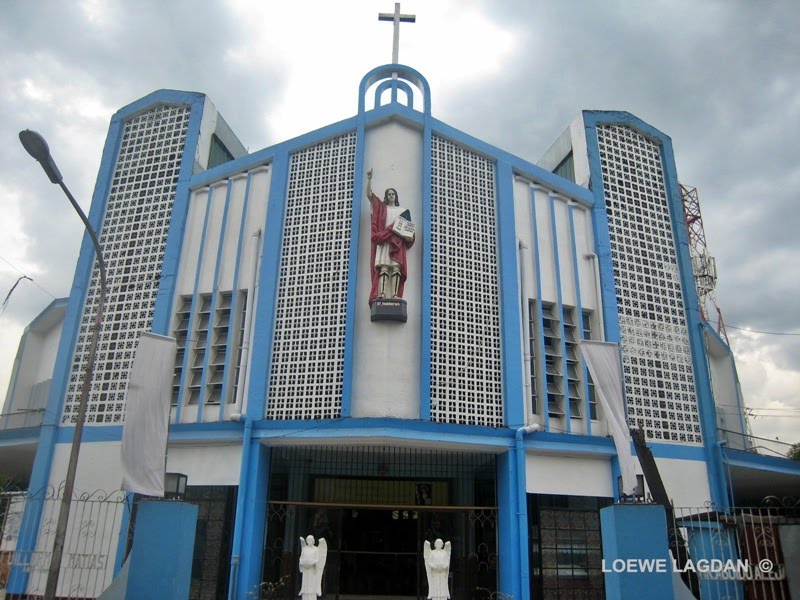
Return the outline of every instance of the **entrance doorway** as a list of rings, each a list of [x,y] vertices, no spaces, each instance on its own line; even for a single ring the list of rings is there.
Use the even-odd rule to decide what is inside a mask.
[[[419,564],[419,516],[417,511],[376,509],[353,509],[342,511],[339,577],[339,598],[358,596],[402,597],[417,598]]]
[[[272,452],[262,581],[270,588],[272,599],[296,600],[301,581],[298,565],[301,550],[300,539],[312,534],[316,540],[325,538],[328,551],[322,584],[323,600],[425,600],[428,591],[423,556],[423,542],[439,538],[452,544],[449,580],[450,597],[488,600],[497,589],[497,512],[495,488],[495,456],[477,453],[460,453],[404,448],[377,447],[319,448],[275,448]]]
[[[299,539],[309,534],[326,539],[328,551],[323,580],[323,598],[333,600],[424,600],[427,595],[427,581],[422,550],[425,540],[433,542],[438,538],[452,543],[449,585],[451,597],[472,597],[481,600],[491,598],[496,585],[496,507],[391,506],[357,505],[337,506],[314,503],[292,503],[276,501],[269,504],[263,575],[262,579],[278,589],[272,598],[295,599],[301,582],[298,566],[300,551]]]

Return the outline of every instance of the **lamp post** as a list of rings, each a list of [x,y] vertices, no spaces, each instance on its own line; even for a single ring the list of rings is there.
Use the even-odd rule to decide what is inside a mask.
[[[63,493],[54,539],[53,551],[46,584],[44,600],[54,600],[63,554],[70,507],[74,486],[90,387],[93,373],[106,293],[106,268],[98,238],[87,217],[63,182],[63,178],[50,153],[48,145],[41,135],[31,130],[24,130],[19,133],[20,140],[27,152],[39,162],[52,183],[59,185],[80,217],[93,244],[100,273],[100,292],[83,382]]]

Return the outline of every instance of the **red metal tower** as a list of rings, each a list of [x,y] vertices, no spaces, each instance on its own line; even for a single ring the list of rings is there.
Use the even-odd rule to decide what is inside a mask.
[[[721,311],[717,303],[715,295],[715,289],[717,277],[715,259],[709,253],[704,230],[697,189],[680,184],[682,201],[689,242],[692,264],[698,296],[701,316],[704,320],[710,323],[709,316],[714,312],[717,318],[716,332],[729,344]]]

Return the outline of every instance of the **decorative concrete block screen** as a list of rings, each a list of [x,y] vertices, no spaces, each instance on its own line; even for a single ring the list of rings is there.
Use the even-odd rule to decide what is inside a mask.
[[[179,171],[184,149],[190,113],[189,107],[161,105],[126,122],[112,181],[100,237],[107,268],[108,292],[86,418],[89,423],[120,423],[124,417],[125,390],[140,332],[150,330]],[[62,421],[70,424],[76,421],[83,376],[88,355],[93,321],[100,293],[99,271],[95,263],[79,328]]]
[[[616,285],[629,420],[631,426],[643,428],[648,439],[687,443],[702,443],[696,399],[693,369],[674,237],[659,145],[632,129],[619,126],[598,126],[597,131]]]
[[[356,137],[353,132],[296,153],[291,157],[279,275],[275,328],[266,415],[270,419],[319,419],[340,417],[344,362],[346,312],[351,234],[352,200]]]
[[[432,142],[431,251],[431,363],[430,373],[431,421],[503,427],[504,413],[501,379],[500,331],[496,223],[496,198],[495,171],[492,161],[435,135]]]

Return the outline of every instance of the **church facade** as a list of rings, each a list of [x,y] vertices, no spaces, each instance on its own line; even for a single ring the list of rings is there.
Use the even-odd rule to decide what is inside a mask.
[[[109,289],[89,404],[77,486],[80,490],[119,489],[120,449],[128,379],[141,332],[174,337],[177,344],[166,470],[188,476],[187,497],[207,510],[197,542],[205,551],[193,575],[193,597],[247,598],[268,581],[287,599],[298,596],[300,539],[310,535],[328,542],[323,592],[327,598],[422,597],[426,593],[423,542],[451,542],[450,591],[452,597],[604,598],[599,510],[620,499],[620,464],[605,411],[581,352],[581,340],[619,342],[628,424],[643,430],[674,505],[728,509],[737,495],[715,404],[742,406],[730,350],[700,318],[671,142],[666,135],[628,113],[583,112],[537,166],[455,129],[431,116],[431,90],[422,74],[396,63],[374,69],[360,82],[358,115],[248,155],[209,100],[200,94],[160,90],[122,109],[112,119],[90,213],[108,264]],[[64,473],[100,287],[88,240],[82,249],[69,301],[58,305],[58,324],[38,335],[47,353],[21,349],[4,412],[12,412],[34,396],[47,408],[32,441],[29,491],[59,486]],[[42,529],[18,538],[16,550],[37,551]],[[747,433],[743,419],[725,422],[732,446]],[[126,511],[105,534],[120,537],[131,517]],[[126,546],[121,540],[106,568],[118,570]],[[43,517],[30,502],[24,519],[38,525]],[[39,585],[30,573],[19,585]]]

